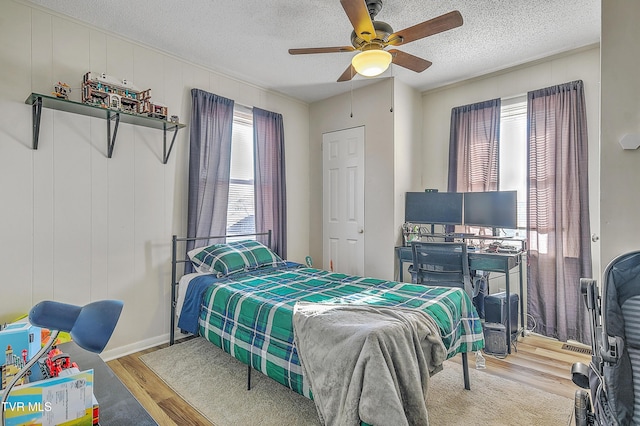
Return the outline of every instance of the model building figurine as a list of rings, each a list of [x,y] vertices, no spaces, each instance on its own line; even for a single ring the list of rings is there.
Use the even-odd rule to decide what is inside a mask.
[[[106,108],[123,111],[132,114],[140,114],[162,119],[166,119],[168,114],[167,107],[163,105],[151,102],[151,96],[150,89],[142,90],[126,79],[121,81],[104,73],[100,74],[89,72],[83,76],[82,91],[82,102],[88,104],[100,106]]]
[[[68,100],[71,89],[66,83],[58,82],[54,87],[54,92],[52,92],[52,94],[59,98]]]

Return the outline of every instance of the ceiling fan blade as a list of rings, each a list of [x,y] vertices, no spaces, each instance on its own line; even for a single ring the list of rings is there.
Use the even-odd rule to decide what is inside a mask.
[[[329,47],[309,48],[305,48],[289,49],[288,53],[292,55],[305,54],[330,53],[350,52],[356,49],[351,46],[341,46],[337,47]]]
[[[341,3],[353,27],[355,32],[359,37],[368,42],[372,40],[377,35],[371,19],[368,9],[364,0],[340,0]]]
[[[394,33],[389,36],[387,44],[397,46],[429,36],[458,27],[463,24],[463,19],[459,11],[453,11],[448,13],[405,29]]]
[[[425,70],[432,65],[432,62],[426,60],[416,56],[400,51],[396,49],[391,49],[388,51],[392,56],[392,63],[403,67],[416,72],[419,73]]]
[[[349,81],[350,80],[356,75],[356,71],[351,64],[349,66],[338,79],[337,82]]]

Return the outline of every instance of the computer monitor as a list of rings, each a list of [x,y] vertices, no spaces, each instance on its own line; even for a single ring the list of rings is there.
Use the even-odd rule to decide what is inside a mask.
[[[450,192],[407,192],[405,202],[405,222],[428,224],[449,224],[451,225],[462,224],[462,214],[463,194]]]
[[[464,193],[464,225],[496,228],[517,229],[517,215],[516,211],[517,199],[517,191],[499,191],[477,192],[470,192]]]

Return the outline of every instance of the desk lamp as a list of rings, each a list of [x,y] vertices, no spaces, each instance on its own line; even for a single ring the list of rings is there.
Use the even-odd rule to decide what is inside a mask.
[[[2,412],[2,425],[5,425],[5,407],[10,391],[14,386],[44,354],[48,352],[55,342],[60,331],[69,332],[74,342],[83,349],[97,353],[101,353],[108,342],[117,323],[123,307],[123,302],[116,300],[103,300],[90,303],[83,307],[52,301],[43,301],[34,306],[29,313],[29,321],[32,325],[50,329],[52,333],[48,342],[24,366],[13,378],[4,391],[0,408]]]

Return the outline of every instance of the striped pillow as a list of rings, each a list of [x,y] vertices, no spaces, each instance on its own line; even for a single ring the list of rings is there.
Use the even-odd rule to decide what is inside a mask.
[[[217,277],[223,277],[235,273],[256,269],[263,266],[276,266],[285,263],[282,259],[268,248],[259,242],[251,240],[245,240],[224,244],[216,244],[206,247],[197,248],[188,252],[189,257],[197,272],[205,273],[217,273]]]

